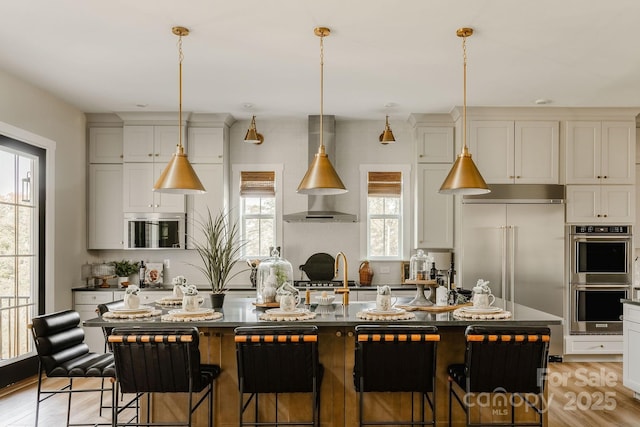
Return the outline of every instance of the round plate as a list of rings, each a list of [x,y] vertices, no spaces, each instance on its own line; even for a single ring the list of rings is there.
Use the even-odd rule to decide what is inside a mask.
[[[120,314],[130,314],[143,313],[154,310],[152,309],[154,308],[149,306],[143,305],[140,306],[136,308],[115,308],[111,310],[113,313]]]
[[[401,308],[392,308],[389,310],[379,310],[375,308],[371,308],[366,310],[368,312],[372,314],[381,315],[396,315],[405,312],[405,310]]]
[[[200,309],[193,311],[186,311],[182,309],[169,310],[168,313],[174,316],[182,316],[186,317],[193,316],[198,316],[210,314],[214,312],[215,312],[215,310],[211,308],[200,308]]]
[[[284,316],[296,316],[302,314],[307,313],[307,310],[303,308],[297,308],[293,310],[289,311],[280,309],[281,308],[272,308],[274,309],[269,309],[264,312],[271,315]]]
[[[477,307],[464,307],[461,309],[467,312],[481,314],[488,314],[495,313],[503,310],[499,307],[475,308]]]

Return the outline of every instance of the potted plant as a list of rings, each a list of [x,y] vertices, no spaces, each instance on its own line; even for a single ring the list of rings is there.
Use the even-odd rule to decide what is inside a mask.
[[[129,277],[135,273],[139,272],[139,263],[126,260],[119,261],[114,261],[109,264],[114,265],[115,273],[118,277],[119,285],[123,286],[127,286],[129,281]]]
[[[232,221],[228,214],[220,213],[214,217],[208,209],[207,214],[203,221],[197,221],[202,237],[200,241],[194,240],[194,248],[201,259],[202,265],[191,264],[204,274],[212,289],[212,304],[215,309],[221,307],[228,281],[247,269],[231,274],[233,269],[241,259],[241,250],[245,243],[239,240],[239,231],[237,223]]]

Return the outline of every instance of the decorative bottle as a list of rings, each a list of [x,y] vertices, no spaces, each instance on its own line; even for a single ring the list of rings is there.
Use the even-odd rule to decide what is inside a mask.
[[[140,261],[139,272],[139,285],[140,289],[145,288],[145,283],[146,267],[144,261],[145,260]]]

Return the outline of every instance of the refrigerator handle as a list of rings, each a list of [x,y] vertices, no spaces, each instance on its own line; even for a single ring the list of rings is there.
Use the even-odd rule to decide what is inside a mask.
[[[510,298],[511,302],[512,312],[515,311],[515,250],[516,230],[515,226],[509,226],[510,236],[510,248],[509,253],[510,257],[509,261],[510,273]]]
[[[502,232],[502,240],[501,273],[501,293],[503,300],[503,307],[506,311],[507,297],[506,289],[507,281],[507,226],[501,226],[500,228]]]

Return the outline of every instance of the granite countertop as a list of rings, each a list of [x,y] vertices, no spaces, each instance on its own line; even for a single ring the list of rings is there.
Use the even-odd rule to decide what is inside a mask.
[[[163,326],[181,324],[202,327],[225,328],[232,328],[242,326],[295,323],[302,324],[313,324],[319,326],[352,326],[369,323],[387,323],[383,321],[368,321],[357,318],[356,314],[360,311],[375,307],[375,302],[354,302],[347,306],[337,303],[326,306],[310,305],[310,310],[316,312],[316,317],[312,320],[289,322],[261,321],[258,317],[264,310],[258,309],[247,299],[226,298],[222,309],[217,309],[225,315],[222,319],[214,321],[174,322],[161,321],[160,316],[147,319],[119,320],[105,320],[101,318],[96,318],[85,321],[83,325],[91,327],[112,327],[117,325],[128,326]],[[401,324],[427,323],[439,326],[457,326],[462,327],[471,324],[529,325],[533,326],[552,325],[562,324],[562,318],[523,305],[515,304],[514,308],[508,307],[512,314],[511,319],[495,320],[481,320],[459,319],[454,317],[452,312],[434,313],[422,311],[415,311],[415,318],[410,320],[399,320],[387,321],[388,323]],[[399,298],[398,304],[409,302],[410,298]],[[204,307],[210,306],[210,298],[205,298]],[[495,306],[501,306],[502,301],[497,298]]]

